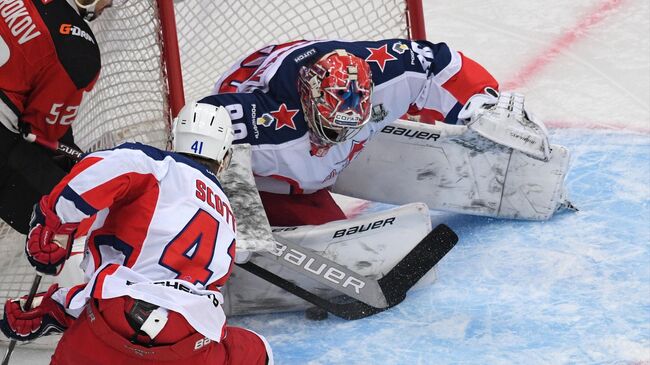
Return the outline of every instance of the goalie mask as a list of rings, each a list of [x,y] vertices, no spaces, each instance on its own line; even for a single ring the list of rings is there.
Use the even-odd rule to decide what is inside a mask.
[[[311,143],[317,146],[326,147],[351,139],[370,120],[371,112],[371,103],[370,98],[373,87],[369,65],[362,59],[346,52],[345,50],[336,50],[325,55],[314,64],[308,67],[301,67],[298,84],[301,102],[305,117],[311,131]]]
[[[222,106],[218,106],[202,103],[190,103],[183,107],[173,122],[172,131],[172,151],[191,155],[219,163],[218,175],[229,166],[231,154],[231,146],[234,139],[234,133],[229,112]]]

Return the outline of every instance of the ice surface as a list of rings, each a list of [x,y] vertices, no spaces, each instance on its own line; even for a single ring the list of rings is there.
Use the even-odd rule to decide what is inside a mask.
[[[438,281],[432,286],[412,291],[404,303],[389,311],[364,320],[349,323],[332,317],[324,322],[307,322],[301,313],[234,318],[231,323],[248,327],[266,335],[274,348],[277,364],[650,364],[650,3],[643,1],[508,1],[504,0],[437,2],[424,0],[428,40],[443,41],[480,62],[500,80],[503,88],[513,87],[526,94],[531,109],[549,122],[553,142],[567,146],[572,152],[572,169],[567,179],[571,199],[581,212],[560,214],[547,222],[524,222],[457,216],[443,218],[461,236],[458,244],[438,266]]]
[[[394,309],[363,320],[348,322],[334,318],[321,322],[309,322],[300,314],[271,315],[237,318],[232,322],[264,333],[272,344],[279,364],[634,364],[650,360],[650,227],[650,170],[648,166],[650,143],[648,136],[628,133],[578,130],[559,130],[553,134],[554,141],[572,148],[575,154],[575,165],[568,179],[573,200],[582,211],[561,214],[546,222],[507,221],[476,217],[448,216],[443,219],[461,236],[459,243],[438,266],[438,279],[435,285],[412,291],[404,302]]]
[[[552,142],[568,146],[573,155],[567,190],[581,212],[560,214],[547,222],[523,222],[459,216],[437,216],[459,233],[460,242],[438,266],[438,281],[433,285],[412,291],[399,307],[363,320],[348,322],[333,317],[321,322],[307,321],[301,313],[252,316],[231,318],[230,324],[247,327],[265,335],[274,349],[277,364],[650,364],[650,2],[643,0],[510,1],[504,0],[459,0],[451,2],[424,0],[428,39],[445,42],[485,65],[504,85],[526,93],[529,107],[546,119],[552,131]],[[46,352],[17,350],[12,364],[47,364]]]

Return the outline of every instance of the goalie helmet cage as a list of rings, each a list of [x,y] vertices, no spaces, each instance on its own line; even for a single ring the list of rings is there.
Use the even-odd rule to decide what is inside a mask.
[[[73,128],[77,144],[86,151],[109,148],[126,141],[136,141],[166,148],[171,120],[187,100],[195,100],[207,95],[220,74],[226,71],[239,58],[269,44],[275,44],[297,39],[326,39],[369,40],[387,38],[425,39],[425,31],[421,0],[269,0],[265,1],[235,0],[129,0],[122,6],[108,9],[91,24],[102,53],[102,70],[94,90],[85,96]],[[24,256],[24,237],[0,221],[0,300],[26,295],[35,274]],[[40,343],[50,348],[57,340],[41,339],[33,347]],[[40,289],[45,289],[53,279],[45,276]]]

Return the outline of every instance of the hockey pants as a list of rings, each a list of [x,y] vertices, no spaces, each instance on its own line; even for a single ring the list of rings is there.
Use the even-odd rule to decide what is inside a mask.
[[[271,226],[289,226],[318,225],[337,220],[347,219],[341,208],[336,203],[328,190],[322,189],[310,194],[280,194],[265,192],[260,192],[260,197]]]
[[[91,300],[77,320],[67,329],[59,342],[51,361],[51,365],[71,365],[75,364],[94,365],[153,365],[157,364],[174,365],[258,365],[273,364],[271,350],[263,337],[245,329],[226,326],[224,337],[220,342],[211,341],[195,331],[180,314],[170,311],[168,321],[162,331],[153,341],[145,335],[137,335],[127,321],[125,313],[133,302],[133,298],[125,297],[104,300]]]

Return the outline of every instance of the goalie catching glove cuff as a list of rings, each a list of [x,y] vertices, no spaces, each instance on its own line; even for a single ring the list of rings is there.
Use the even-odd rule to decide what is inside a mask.
[[[458,115],[459,120],[466,125],[470,133],[475,133],[486,139],[496,143],[522,152],[538,160],[545,161],[550,160],[550,144],[548,140],[548,133],[544,124],[524,109],[524,96],[518,93],[500,92],[488,87],[482,94],[476,94],[469,99]]]
[[[4,317],[0,322],[0,328],[6,337],[22,341],[29,341],[40,337],[63,332],[73,320],[73,317],[68,316],[60,305],[52,299],[52,295],[58,290],[58,284],[53,284],[47,292],[38,293],[34,298],[32,304],[31,309],[24,309],[27,299],[27,295],[17,299],[9,299],[4,306]]]
[[[498,91],[490,87],[486,87],[483,93],[474,95],[468,100],[459,113],[458,116],[459,121],[465,124],[470,124],[472,116],[476,114],[479,110],[484,109],[488,109],[494,106],[497,102],[499,95]]]
[[[56,214],[47,207],[47,201],[45,196],[35,205],[30,224],[30,230],[26,241],[25,252],[30,263],[39,272],[50,275],[57,275],[61,270],[65,261],[69,257],[72,247],[72,242],[78,223],[70,223],[64,224]]]

